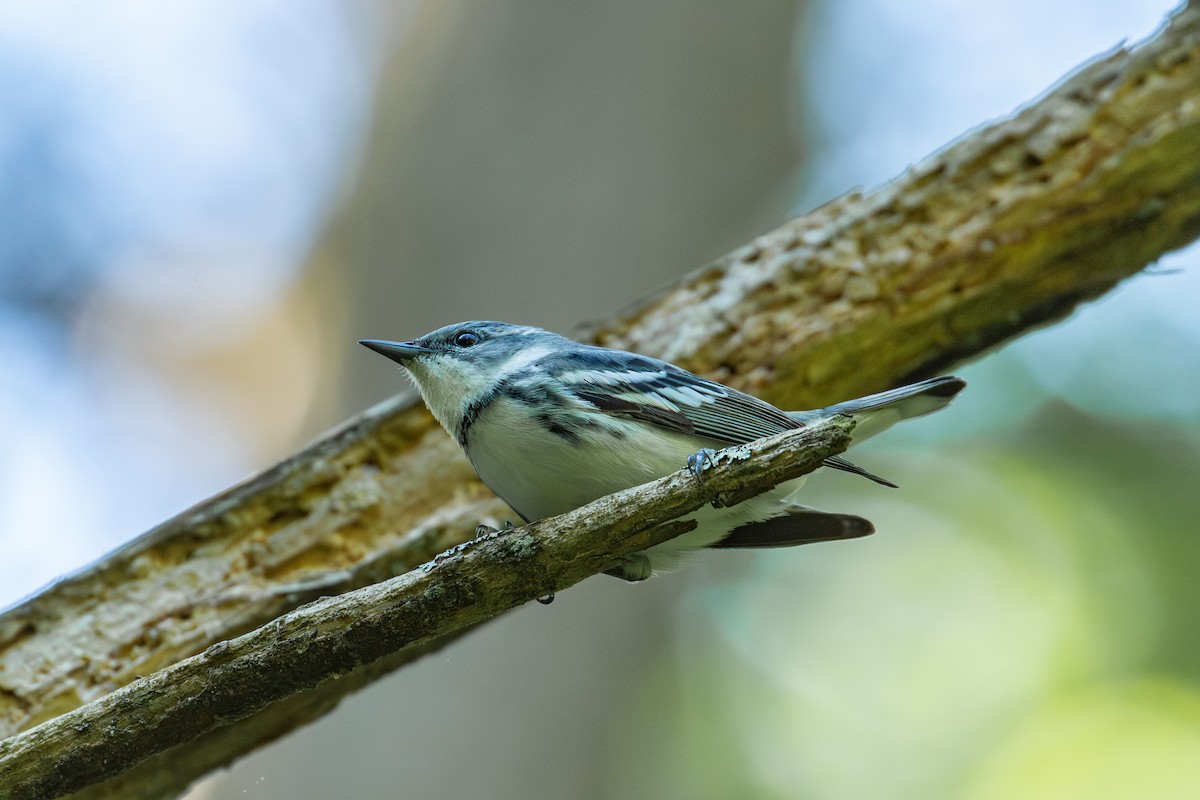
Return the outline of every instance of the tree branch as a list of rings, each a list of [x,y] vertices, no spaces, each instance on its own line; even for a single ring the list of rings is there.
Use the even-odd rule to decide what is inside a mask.
[[[788,407],[813,407],[929,374],[1064,314],[1200,234],[1200,13],[1194,2],[1144,44],[1107,54],[1082,68],[1015,115],[972,132],[874,193],[843,197],[758,239],[607,323],[592,325],[586,334],[601,343],[662,356]],[[468,536],[479,520],[505,518],[506,508],[481,488],[455,446],[410,396],[383,403],[278,466],[184,513],[0,616],[0,737],[21,731],[276,618],[312,598],[353,589],[404,572]],[[343,695],[416,655],[412,647],[343,679],[272,706],[261,714],[209,733],[166,761],[153,759],[88,796],[159,797],[334,706]]]
[[[306,605],[244,636],[214,645],[194,656],[0,743],[0,798],[51,798],[86,787],[125,770],[153,754],[245,717],[305,688],[316,686],[401,650],[482,622],[540,595],[559,591],[614,565],[618,556],[642,550],[695,527],[693,522],[671,522],[708,504],[732,505],[813,470],[849,445],[853,420],[843,417],[720,451],[698,479],[685,469],[651,483],[609,496],[566,514],[514,529],[491,533],[446,552],[427,564],[388,581]]]

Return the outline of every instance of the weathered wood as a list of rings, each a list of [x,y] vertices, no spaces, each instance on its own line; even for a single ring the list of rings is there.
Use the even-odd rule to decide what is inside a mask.
[[[699,478],[684,469],[657,481],[606,497],[566,514],[511,530],[497,531],[444,553],[425,565],[384,582],[305,605],[252,632],[207,650],[0,743],[0,798],[54,798],[116,775],[157,753],[244,718],[299,691],[331,681],[399,651],[460,631],[538,596],[559,591],[614,565],[618,556],[643,549],[694,527],[694,523],[672,521],[711,502],[751,496],[818,468],[824,459],[847,448],[854,422],[842,417],[718,452]]]

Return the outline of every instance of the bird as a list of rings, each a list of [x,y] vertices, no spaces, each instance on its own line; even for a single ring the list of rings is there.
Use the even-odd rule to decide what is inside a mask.
[[[838,414],[853,417],[852,446],[898,422],[945,408],[966,384],[955,376],[937,377],[814,410],[786,412],[756,397],[649,356],[582,343],[537,327],[492,321],[468,321],[445,326],[410,341],[362,339],[359,343],[401,365],[412,379],[431,413],[463,450],[479,478],[527,523],[565,513],[606,495],[654,480],[681,469],[699,454],[812,424]],[[870,521],[854,515],[821,511],[794,501],[804,480],[803,476],[729,508],[705,507],[684,519],[696,519],[696,528],[664,543],[623,557],[606,572],[634,583],[676,567],[687,554],[706,548],[763,548],[856,538],[875,532]],[[890,488],[896,485],[838,455],[825,459],[822,465],[858,475]]]

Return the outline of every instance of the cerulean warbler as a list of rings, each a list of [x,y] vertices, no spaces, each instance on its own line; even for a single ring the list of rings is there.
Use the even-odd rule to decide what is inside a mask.
[[[899,421],[943,409],[966,384],[956,377],[939,377],[813,411],[784,412],[763,401],[660,360],[628,352],[581,344],[539,328],[488,321],[473,321],[446,326],[407,343],[363,339],[362,344],[401,364],[414,379],[429,410],[463,449],[481,480],[527,522],[564,513],[608,494],[657,479],[684,467],[698,451],[736,445],[843,413],[856,419],[851,442],[858,442]],[[799,478],[731,508],[704,508],[691,515],[699,524],[693,531],[624,559],[610,572],[633,582],[674,565],[682,553],[705,547],[772,547],[866,536],[874,531],[870,522],[860,517],[819,511],[791,501],[805,479]],[[862,475],[885,485],[893,485],[840,457],[831,457],[824,465]]]

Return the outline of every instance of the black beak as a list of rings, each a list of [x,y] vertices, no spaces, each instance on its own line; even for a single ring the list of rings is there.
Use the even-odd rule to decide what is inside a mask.
[[[431,348],[424,347],[410,342],[394,342],[382,340],[360,340],[359,343],[372,350],[402,365],[414,358],[423,354],[434,352]]]

